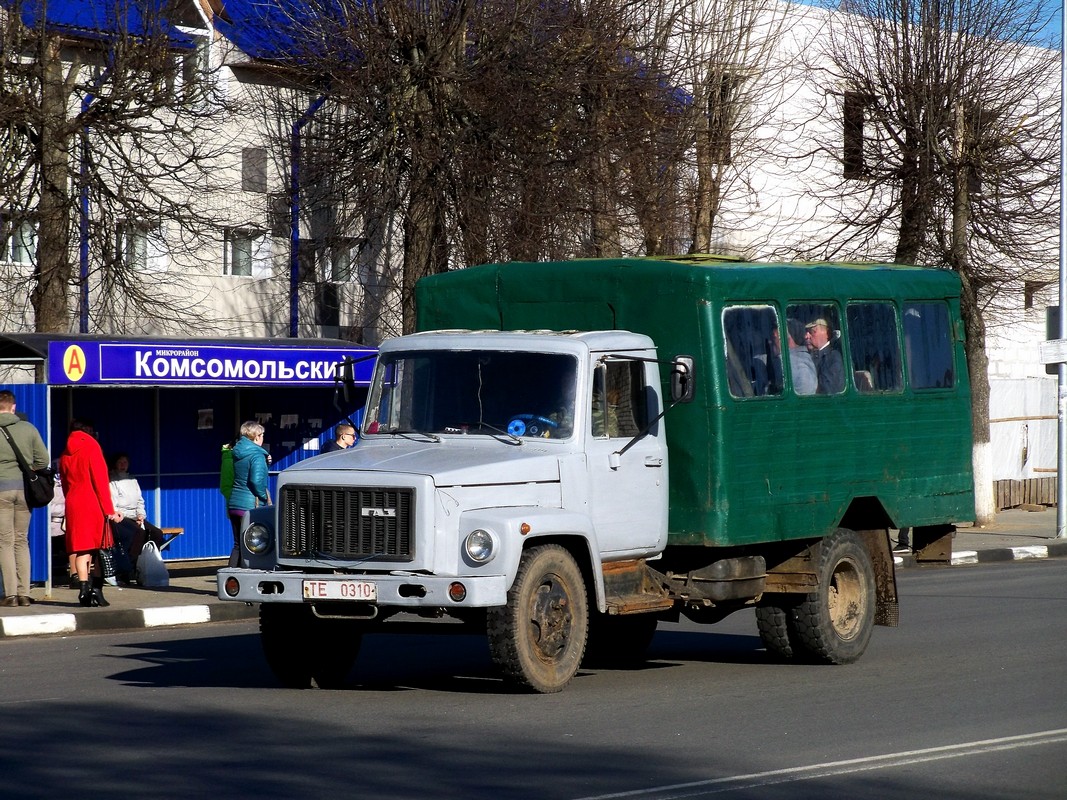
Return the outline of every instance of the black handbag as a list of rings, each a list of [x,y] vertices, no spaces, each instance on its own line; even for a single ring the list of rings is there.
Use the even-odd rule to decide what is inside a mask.
[[[24,487],[26,503],[31,508],[37,508],[46,506],[53,501],[55,491],[55,474],[51,467],[47,467],[40,469],[31,469],[13,440],[6,426],[0,428],[10,445],[24,477]]]
[[[102,575],[105,579],[116,577],[115,558],[114,548],[116,547],[116,541],[111,530],[109,523],[105,520],[99,551],[100,563]]]

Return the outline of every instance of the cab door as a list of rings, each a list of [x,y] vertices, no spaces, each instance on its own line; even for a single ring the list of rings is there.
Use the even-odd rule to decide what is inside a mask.
[[[603,360],[594,370],[591,395],[587,400],[588,423],[586,433],[592,516],[601,552],[612,557],[636,556],[659,550],[665,544],[667,528],[667,492],[668,464],[663,427],[657,422],[648,433],[620,454],[660,411],[658,393],[652,388],[657,377],[656,364],[619,358]]]

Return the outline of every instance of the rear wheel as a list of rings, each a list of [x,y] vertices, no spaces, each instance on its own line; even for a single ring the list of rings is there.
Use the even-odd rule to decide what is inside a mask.
[[[769,653],[781,659],[793,659],[797,654],[798,646],[796,642],[795,624],[791,619],[796,603],[795,596],[780,594],[770,594],[764,596],[755,610],[758,631],[762,642]]]
[[[488,609],[487,615],[488,637],[492,658],[509,681],[536,692],[549,693],[561,691],[577,672],[584,652],[588,630],[588,611],[586,590],[581,573],[572,555],[560,545],[541,545],[524,552],[505,606]]]
[[[335,689],[343,686],[357,658],[362,638],[362,630],[357,622],[345,620],[320,619],[313,614],[310,606],[299,604],[263,603],[260,607],[260,628],[262,645],[268,665],[281,684],[288,688],[307,689],[313,683],[322,689]]]
[[[804,596],[790,616],[789,634],[796,637],[791,641],[816,661],[835,664],[851,663],[859,659],[867,647],[874,625],[876,598],[874,571],[869,553],[860,538],[852,531],[840,529],[822,541],[816,567],[819,589]]]

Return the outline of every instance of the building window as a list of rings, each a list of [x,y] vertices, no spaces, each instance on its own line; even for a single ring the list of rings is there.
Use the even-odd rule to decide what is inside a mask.
[[[207,38],[196,36],[193,49],[177,51],[171,58],[166,75],[166,88],[174,97],[181,97],[184,101],[192,103],[192,108],[204,111],[206,96],[210,88],[210,72],[211,68],[209,42]]]
[[[1042,292],[1055,282],[1049,281],[1032,281],[1028,280],[1024,282],[1024,309],[1031,309],[1035,307],[1037,299]]]
[[[267,193],[267,157],[265,148],[254,147],[242,148],[242,189],[248,192]]]
[[[864,128],[867,108],[871,102],[870,96],[859,92],[845,92],[843,99],[843,177],[847,179],[862,178],[868,173],[864,157]]]
[[[168,265],[168,256],[163,229],[160,225],[146,222],[128,222],[120,223],[118,231],[118,257],[124,268],[139,271],[165,271]]]
[[[246,228],[233,228],[226,231],[225,249],[224,274],[235,276],[247,276],[261,279],[270,277],[271,270],[270,257],[270,240],[265,231]]]
[[[284,192],[277,192],[270,195],[268,202],[268,224],[272,236],[279,238],[287,238],[291,236],[291,211],[289,194]]]
[[[194,49],[181,57],[181,73],[183,84],[187,87],[191,88],[199,85],[210,72],[210,53],[207,39],[198,39]]]
[[[344,237],[335,237],[329,246],[330,264],[330,275],[329,280],[340,283],[350,281],[353,277],[354,267],[359,251],[357,240],[352,238]]]
[[[737,115],[737,95],[742,83],[742,77],[723,72],[709,85],[708,112],[708,138],[709,154],[713,164],[730,164],[732,160],[732,135]]]
[[[25,220],[17,222],[0,217],[0,262],[30,265],[36,256],[37,243],[35,227],[31,221]]]

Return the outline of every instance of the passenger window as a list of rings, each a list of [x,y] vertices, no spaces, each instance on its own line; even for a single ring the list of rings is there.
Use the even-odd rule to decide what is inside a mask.
[[[725,354],[729,389],[733,397],[744,397],[778,395],[782,394],[783,380],[782,364],[777,315],[774,308],[764,305],[735,306],[724,309],[722,318],[726,350]]]
[[[917,302],[905,304],[903,325],[909,384],[915,389],[951,388],[955,382],[952,333],[947,304],[940,302]]]
[[[862,393],[901,391],[902,379],[898,332],[895,308],[890,302],[850,304],[847,309],[849,342],[854,384],[857,390]]]
[[[798,329],[802,328],[804,339],[802,343],[814,365],[816,377],[816,394],[838,394],[844,391],[845,383],[844,361],[841,341],[840,318],[837,306],[831,303],[798,303],[787,306],[787,319],[792,326],[795,319],[799,324]],[[794,389],[799,394],[810,393],[806,384],[801,381],[799,368],[794,365]]]
[[[641,362],[620,360],[607,362],[595,371],[591,407],[592,433],[593,437],[622,438],[631,438],[641,432],[647,423],[647,394],[644,378],[644,367]]]

